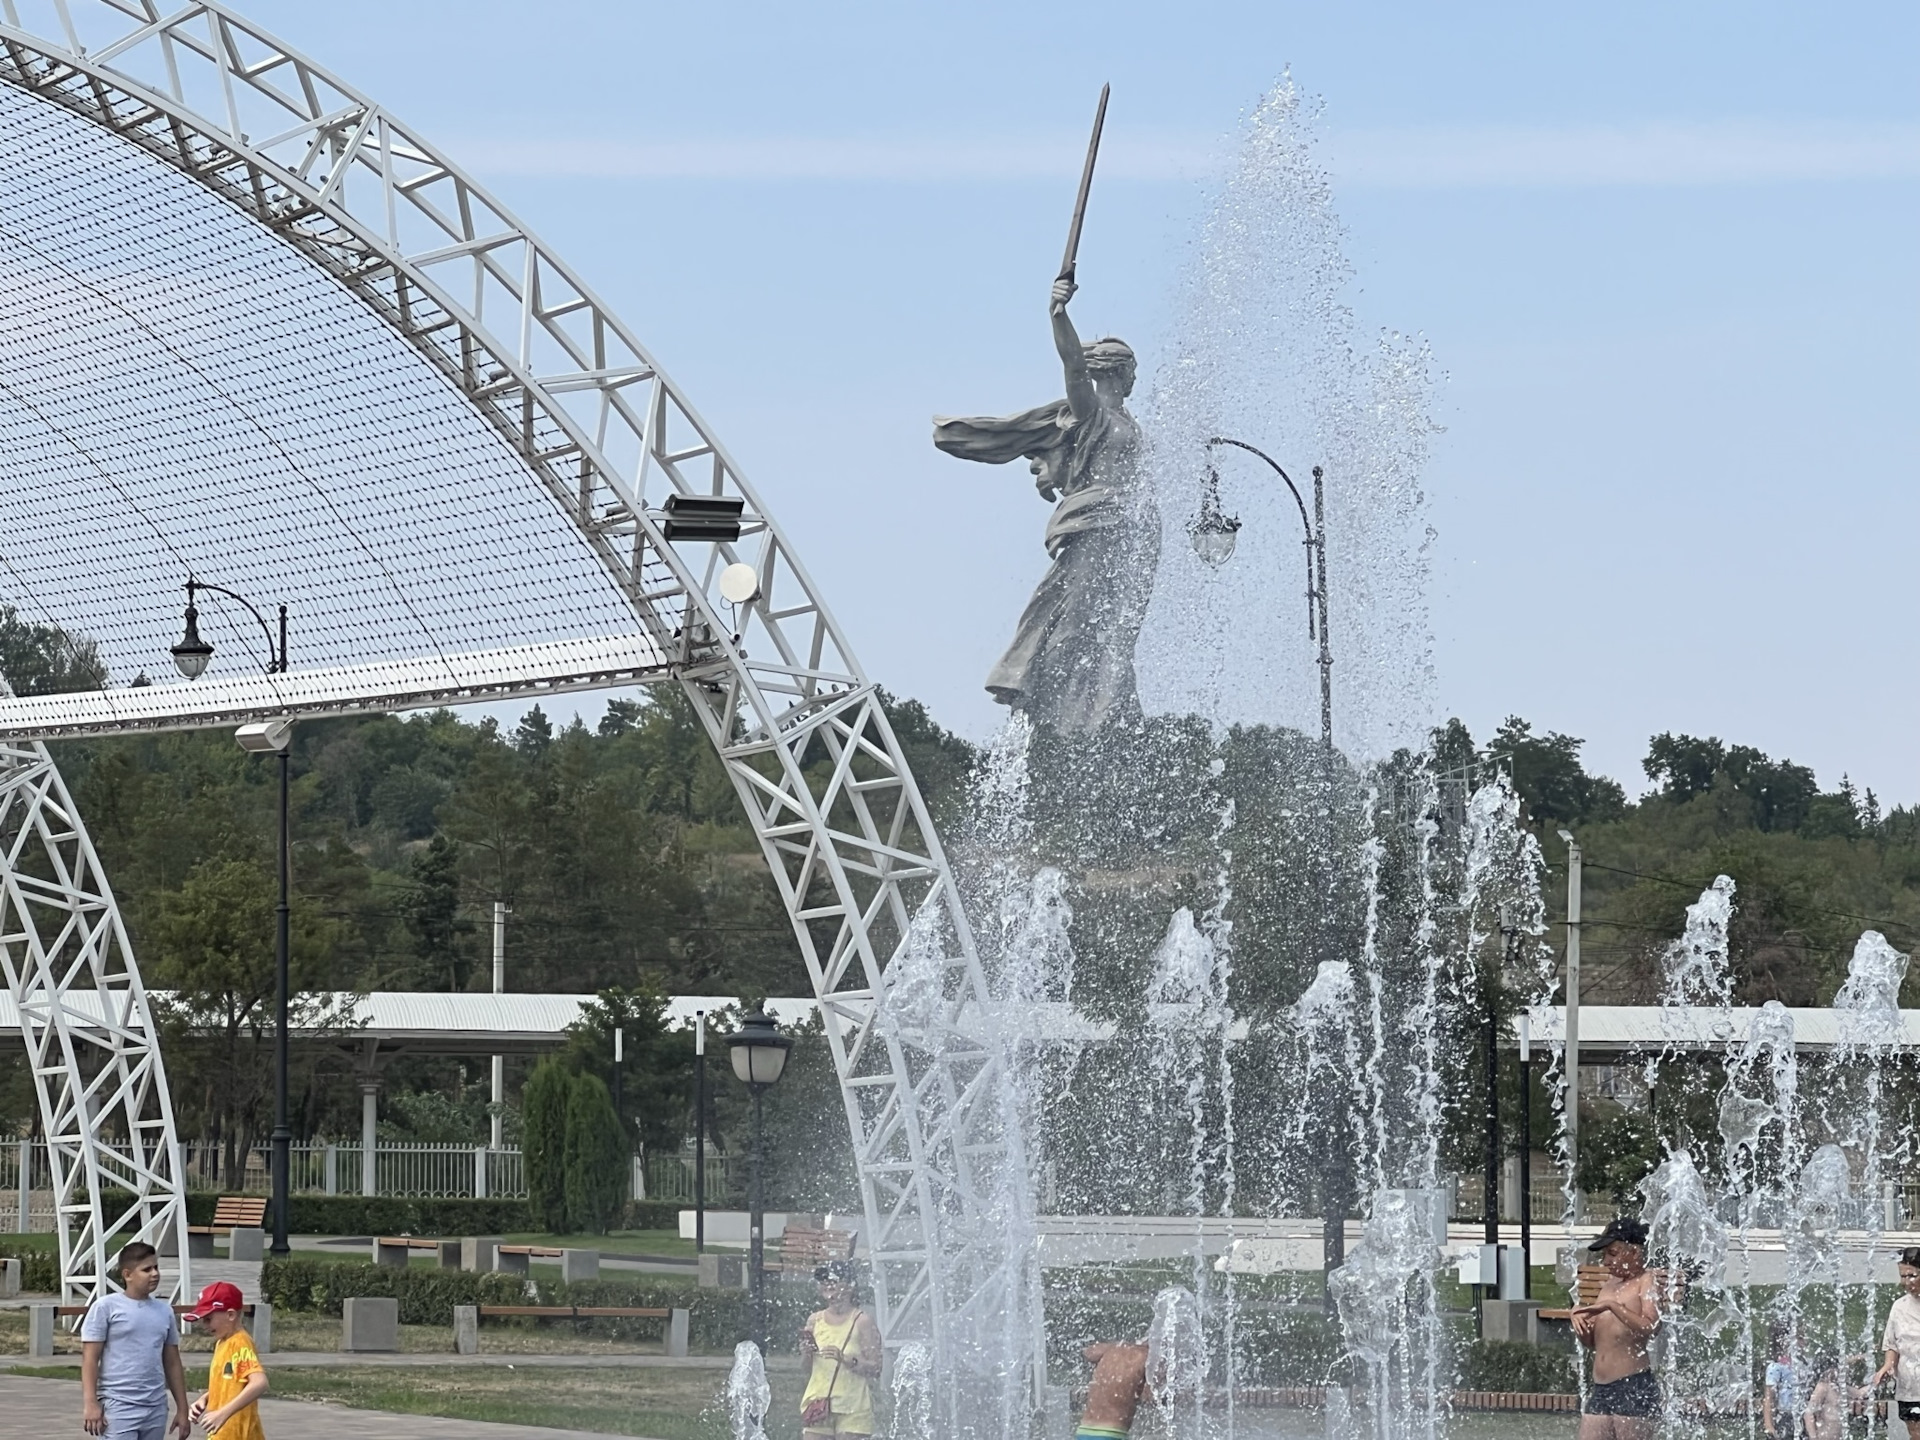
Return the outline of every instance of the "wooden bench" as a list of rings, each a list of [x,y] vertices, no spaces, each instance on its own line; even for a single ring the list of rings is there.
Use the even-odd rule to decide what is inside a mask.
[[[566,1319],[585,1320],[615,1318],[659,1319],[665,1321],[663,1340],[664,1354],[683,1359],[688,1353],[691,1313],[686,1309],[610,1306],[485,1305],[474,1307],[456,1306],[454,1313],[454,1337],[456,1354],[478,1354],[478,1322],[484,1318]]]
[[[1574,1306],[1587,1306],[1597,1302],[1601,1289],[1610,1274],[1603,1265],[1582,1265],[1577,1268],[1574,1298]],[[1571,1322],[1573,1308],[1562,1308],[1542,1309],[1537,1312],[1540,1320]],[[1672,1301],[1683,1309],[1686,1303],[1688,1288],[1686,1280],[1683,1276],[1674,1290]]]
[[[461,1242],[410,1237],[379,1237],[372,1242],[372,1258],[375,1265],[406,1269],[415,1250],[435,1253],[441,1269],[460,1269],[462,1259]]]
[[[819,1265],[853,1258],[857,1232],[790,1225],[783,1231],[777,1268],[782,1274],[799,1274],[810,1276]]]
[[[215,1255],[214,1238],[223,1235],[230,1236],[234,1230],[260,1230],[264,1228],[268,1201],[264,1196],[224,1195],[217,1199],[212,1225],[188,1226],[189,1256],[195,1258],[211,1258]]]
[[[1589,1265],[1580,1265],[1577,1270],[1573,1297],[1575,1307],[1596,1303],[1601,1288],[1608,1276],[1605,1266]],[[1571,1321],[1574,1307],[1561,1308],[1541,1309],[1538,1313],[1541,1320]]]
[[[497,1257],[496,1264],[498,1270],[505,1273],[528,1274],[532,1259],[561,1260],[564,1251],[560,1248],[525,1245],[499,1245],[496,1250]]]

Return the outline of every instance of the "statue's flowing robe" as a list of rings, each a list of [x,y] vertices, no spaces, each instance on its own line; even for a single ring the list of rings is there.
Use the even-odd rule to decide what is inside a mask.
[[[1133,657],[1157,568],[1161,526],[1140,465],[1141,430],[1125,408],[1102,406],[1084,421],[1077,421],[1063,399],[1007,418],[936,419],[934,444],[946,454],[990,464],[1046,457],[1060,498],[1044,534],[1052,563],[1022,615],[1014,641],[989,675],[985,686],[997,701],[1027,711],[1032,719],[1068,733],[1085,733],[1141,715]]]

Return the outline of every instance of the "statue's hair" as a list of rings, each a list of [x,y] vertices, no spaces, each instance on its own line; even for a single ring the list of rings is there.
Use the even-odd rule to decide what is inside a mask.
[[[1106,337],[1083,345],[1083,352],[1089,371],[1094,373],[1123,371],[1132,372],[1137,370],[1136,357],[1130,346],[1116,337]]]

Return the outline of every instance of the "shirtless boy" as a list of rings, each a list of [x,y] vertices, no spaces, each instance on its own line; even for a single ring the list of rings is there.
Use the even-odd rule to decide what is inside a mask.
[[[1089,1387],[1088,1399],[1076,1435],[1076,1440],[1126,1440],[1147,1383],[1148,1346],[1144,1343],[1098,1342],[1085,1348],[1083,1354],[1095,1367]]]
[[[1623,1218],[1611,1222],[1588,1248],[1599,1256],[1609,1275],[1593,1304],[1577,1306],[1572,1313],[1572,1328],[1580,1343],[1594,1351],[1592,1382],[1580,1431],[1580,1440],[1652,1440],[1661,1410],[1661,1395],[1648,1352],[1649,1342],[1660,1321],[1658,1275],[1645,1267],[1647,1229],[1639,1220]]]

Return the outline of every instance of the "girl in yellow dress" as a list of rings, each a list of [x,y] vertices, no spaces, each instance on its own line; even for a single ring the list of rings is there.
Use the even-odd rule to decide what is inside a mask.
[[[800,1333],[800,1352],[810,1366],[801,1404],[805,1437],[872,1436],[875,1427],[871,1382],[880,1376],[883,1360],[881,1335],[871,1316],[857,1304],[855,1273],[852,1262],[838,1261],[816,1267],[815,1278],[824,1307],[810,1314]]]

